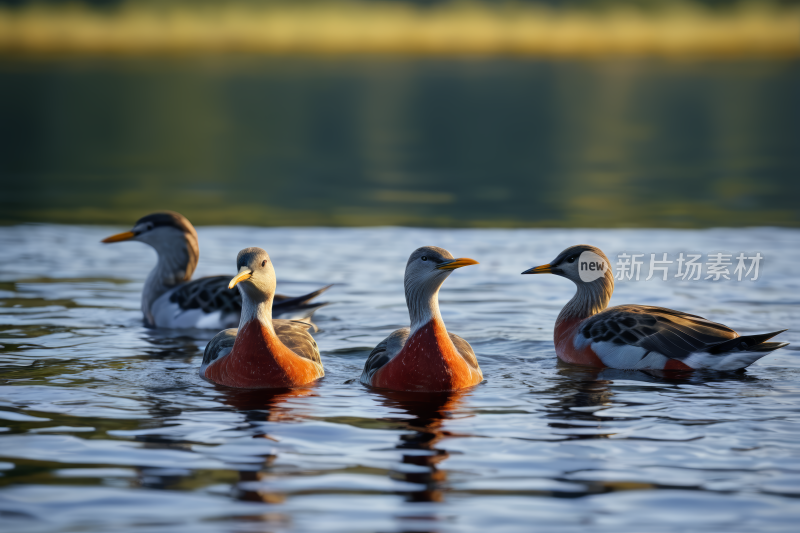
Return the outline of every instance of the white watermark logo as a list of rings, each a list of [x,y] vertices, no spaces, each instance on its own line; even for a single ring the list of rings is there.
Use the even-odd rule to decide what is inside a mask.
[[[604,276],[609,269],[609,266],[606,260],[602,257],[590,251],[583,251],[578,259],[579,263],[579,273],[580,279],[584,282],[591,282]]]
[[[759,279],[759,266],[764,257],[758,252],[749,254],[741,253],[735,256],[735,269],[733,260],[734,254],[720,252],[707,254],[705,263],[701,253],[681,253],[674,259],[669,259],[667,253],[655,254],[650,254],[649,268],[645,281],[657,277],[664,281],[675,278],[687,281],[708,280],[712,281],[733,280],[740,281],[744,280],[755,281]],[[647,255],[643,253],[630,253],[622,252],[617,255],[616,270],[614,276],[616,280],[632,280],[639,281],[645,264],[643,258]],[[590,279],[584,278],[584,272],[581,268],[581,280],[588,281],[599,278],[599,274]],[[596,255],[585,251],[581,258],[586,254]]]

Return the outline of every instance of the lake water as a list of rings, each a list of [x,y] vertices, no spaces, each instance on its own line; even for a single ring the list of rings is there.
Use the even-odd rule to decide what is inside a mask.
[[[276,226],[350,226],[407,225],[430,227],[631,227],[800,226],[800,149],[800,62],[793,60],[677,60],[627,58],[554,60],[465,58],[456,60],[391,57],[218,57],[202,59],[147,59],[0,60],[0,223],[39,222],[124,224],[156,209],[175,209],[197,224]]]
[[[800,517],[800,300],[798,231],[789,229],[641,230],[477,230],[200,227],[201,256],[198,275],[234,274],[236,252],[246,246],[263,246],[273,257],[281,292],[294,294],[336,282],[323,298],[332,303],[316,314],[326,376],[316,384],[289,392],[237,391],[211,385],[196,375],[205,344],[214,332],[150,330],[142,327],[138,296],[156,254],[140,243],[101,245],[98,241],[122,227],[27,225],[0,228],[0,524],[4,531],[180,532],[319,531],[329,532],[476,531],[795,531]],[[762,253],[757,281],[620,281],[612,303],[645,303],[682,309],[728,324],[744,334],[792,328],[778,339],[794,343],[737,374],[701,373],[678,379],[633,372],[587,369],[557,364],[551,335],[555,316],[574,291],[569,281],[553,276],[520,276],[520,271],[549,261],[566,246],[582,242],[596,244],[613,257],[618,253]],[[357,382],[366,354],[389,332],[408,323],[401,283],[405,262],[413,248],[431,243],[482,263],[455,271],[441,290],[441,307],[447,327],[472,343],[487,380],[470,391],[448,395],[409,395],[371,391]]]

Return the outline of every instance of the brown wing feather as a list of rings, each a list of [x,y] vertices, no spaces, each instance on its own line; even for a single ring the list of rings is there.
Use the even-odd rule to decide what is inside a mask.
[[[451,340],[459,353],[472,368],[480,372],[479,364],[473,349],[467,341],[457,335],[448,332]]]
[[[321,364],[321,358],[317,344],[311,335],[308,331],[311,326],[307,323],[299,321],[278,319],[273,319],[273,326],[279,339],[290,349],[299,356]]]
[[[581,329],[581,333],[585,339],[595,342],[609,342],[615,344],[626,344],[638,346],[646,350],[657,352],[669,358],[682,360],[694,352],[706,350],[722,342],[739,337],[738,333],[726,326],[705,319],[699,316],[659,307],[638,305],[624,305],[610,308],[585,321]]]

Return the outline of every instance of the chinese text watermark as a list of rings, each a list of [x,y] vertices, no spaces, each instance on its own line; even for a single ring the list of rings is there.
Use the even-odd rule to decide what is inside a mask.
[[[644,253],[630,253],[622,252],[617,255],[614,276],[616,280],[649,280],[656,277],[662,280],[676,279],[691,281],[703,280],[718,281],[725,280],[746,281],[756,281],[759,277],[759,269],[763,256],[758,252],[746,254],[742,252],[737,255],[722,252],[710,253],[705,256],[699,253],[679,253],[676,257],[670,258],[667,253],[649,254],[649,261]],[[581,268],[581,277],[583,280],[583,268]]]

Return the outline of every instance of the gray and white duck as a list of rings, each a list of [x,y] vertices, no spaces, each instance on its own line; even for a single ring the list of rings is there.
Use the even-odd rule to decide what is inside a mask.
[[[589,366],[639,370],[669,370],[688,371],[697,369],[736,370],[744,368],[788,343],[766,341],[786,330],[760,334],[741,335],[729,327],[692,314],[660,307],[644,305],[624,305],[607,307],[614,289],[614,278],[608,259],[600,249],[589,245],[577,245],[565,249],[551,263],[527,269],[521,274],[554,274],[570,280],[577,286],[576,294],[564,307],[556,319],[554,331],[554,341],[557,356],[565,362]],[[581,271],[582,264],[588,267],[594,263],[604,267]]]
[[[211,276],[191,280],[199,258],[199,245],[196,231],[188,219],[176,212],[165,211],[151,214],[139,219],[130,231],[112,235],[101,242],[108,243],[127,241],[138,241],[149,245],[157,251],[158,259],[156,265],[147,278],[142,294],[141,304],[145,325],[149,327],[216,329],[234,327],[238,325],[242,308],[242,298],[238,291],[228,288],[230,276]],[[327,303],[311,303],[313,299],[328,289],[330,285],[305,295],[294,297],[274,294],[273,315],[287,319],[302,320],[310,319],[314,312]]]

